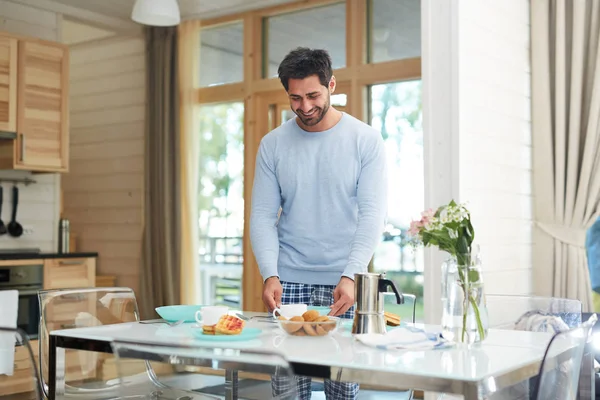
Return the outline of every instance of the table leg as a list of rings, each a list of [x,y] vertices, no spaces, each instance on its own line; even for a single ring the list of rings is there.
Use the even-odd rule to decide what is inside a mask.
[[[238,400],[238,371],[234,370],[227,369],[225,377],[225,400]]]
[[[466,383],[468,384],[464,384],[464,400],[479,400],[479,388],[477,384],[470,384]]]

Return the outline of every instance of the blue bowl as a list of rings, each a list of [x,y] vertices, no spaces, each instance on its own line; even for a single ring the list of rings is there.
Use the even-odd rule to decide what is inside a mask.
[[[182,320],[185,322],[196,322],[195,315],[198,310],[199,310],[206,305],[174,305],[172,306],[163,306],[155,308],[155,310],[159,315],[162,318],[167,321],[172,322]]]
[[[318,311],[320,315],[328,315],[331,310],[332,309],[328,306],[308,306],[307,309],[310,310],[316,310]]]

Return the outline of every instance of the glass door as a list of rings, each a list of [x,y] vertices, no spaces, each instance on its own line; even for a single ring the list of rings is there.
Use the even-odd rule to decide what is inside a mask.
[[[244,102],[219,103],[200,106],[199,158],[198,207],[200,273],[202,277],[202,295],[204,304],[225,305],[241,309],[242,297],[244,211],[243,189],[244,185]]]
[[[382,239],[375,252],[372,269],[376,272],[385,272],[387,277],[395,282],[396,286],[403,291],[417,296],[416,311],[416,322],[422,322],[424,317],[423,294],[424,253],[422,248],[413,248],[407,234],[411,220],[418,217],[424,208],[424,170],[421,92],[421,80],[414,80],[373,85],[368,88],[369,123],[381,133],[384,140],[388,165],[388,219]]]

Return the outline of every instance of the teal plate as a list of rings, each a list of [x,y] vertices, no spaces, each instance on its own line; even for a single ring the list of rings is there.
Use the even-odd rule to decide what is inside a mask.
[[[254,339],[262,333],[262,330],[257,328],[247,328],[243,329],[239,335],[207,335],[203,333],[202,328],[194,325],[191,329],[193,334],[195,338],[205,341],[242,341]]]
[[[331,310],[332,309],[328,306],[308,306],[307,309],[310,310],[316,310],[318,311],[320,315],[328,315]]]
[[[155,310],[159,315],[160,317],[169,322],[174,322],[182,320],[185,322],[196,322],[195,315],[196,311],[200,310],[205,305],[173,305],[171,306],[164,306],[155,308]]]

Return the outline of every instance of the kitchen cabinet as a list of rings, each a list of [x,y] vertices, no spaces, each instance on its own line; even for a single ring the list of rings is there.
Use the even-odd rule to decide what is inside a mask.
[[[50,258],[44,260],[44,289],[91,287],[96,287],[96,258]]]
[[[15,346],[14,367],[13,376],[0,375],[0,396],[13,395],[19,393],[26,393],[34,391],[34,381],[32,377],[32,367],[28,352],[26,348],[22,346]],[[38,342],[37,340],[30,342],[35,359],[36,367],[38,366],[39,351]]]
[[[21,259],[19,255],[8,256],[4,259],[0,259],[0,267],[31,266],[38,266],[43,265],[43,289],[51,289],[85,287],[94,287],[96,282],[96,253],[77,253],[58,257],[54,254],[36,254],[29,259],[25,254]],[[18,345],[15,349],[15,368],[13,376],[0,375],[0,397],[21,398],[31,391],[33,383],[26,350]],[[46,311],[46,317],[56,329],[69,327],[73,322],[73,316],[82,311],[93,312],[93,304],[84,302],[76,297],[70,298],[64,298],[59,302],[55,302]],[[84,379],[94,379],[97,375],[97,370],[102,370],[103,359],[91,360],[92,364],[98,362],[98,367],[89,370],[82,368],[82,362],[80,358],[80,352],[72,351],[66,351],[66,380],[71,381],[78,381]],[[37,340],[30,341],[38,366],[39,349]]]
[[[17,53],[18,41],[14,38],[0,36],[0,132],[5,133],[16,133],[17,127]]]
[[[68,47],[64,44],[16,36],[0,32],[0,169],[11,169],[44,172],[67,172],[69,167],[68,163],[69,153],[69,113],[68,109],[69,83],[69,56]]]

